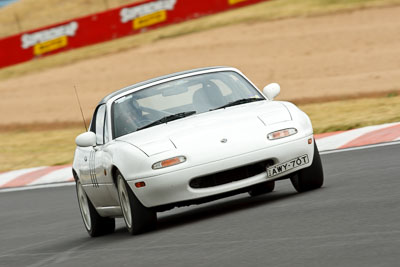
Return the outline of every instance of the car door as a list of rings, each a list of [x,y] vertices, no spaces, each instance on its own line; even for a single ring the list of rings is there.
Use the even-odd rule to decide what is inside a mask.
[[[118,201],[115,196],[114,187],[111,174],[111,157],[109,156],[106,148],[109,141],[109,136],[107,124],[107,115],[106,105],[102,104],[96,110],[91,125],[90,130],[96,134],[96,146],[88,148],[87,154],[85,155],[86,159],[86,175],[83,182],[86,192],[93,203],[97,207],[101,206],[102,207],[118,205]]]
[[[98,129],[96,129],[96,125],[100,127],[104,119],[105,113],[105,105],[101,105],[97,107],[94,113],[92,121],[90,125],[90,131],[96,133],[96,146],[91,147],[78,147],[78,156],[79,162],[77,162],[79,167],[80,179],[81,183],[86,187],[90,186],[93,187],[98,187],[98,173],[96,173],[96,161],[98,163],[99,153],[96,158],[96,153],[103,144],[103,141],[99,142],[102,135]]]

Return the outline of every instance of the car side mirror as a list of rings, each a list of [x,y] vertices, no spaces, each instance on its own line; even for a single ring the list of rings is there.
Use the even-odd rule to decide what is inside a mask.
[[[95,146],[96,144],[96,134],[90,131],[81,134],[76,137],[75,141],[77,145],[77,146],[82,147],[86,147]]]
[[[266,95],[268,99],[273,100],[280,92],[280,85],[276,83],[271,83],[264,87],[263,91],[264,95]]]

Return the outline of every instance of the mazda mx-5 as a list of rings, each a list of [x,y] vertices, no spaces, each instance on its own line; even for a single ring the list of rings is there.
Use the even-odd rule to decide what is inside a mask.
[[[309,117],[292,103],[273,100],[281,90],[277,83],[269,84],[261,91],[237,69],[229,67],[211,67],[181,72],[141,82],[111,93],[102,99],[95,110],[89,130],[76,138],[77,145],[73,165],[73,173],[76,183],[78,201],[85,228],[92,237],[113,232],[115,228],[115,218],[123,217],[127,228],[132,235],[156,228],[157,213],[176,207],[202,203],[236,194],[248,192],[252,197],[273,191],[277,180],[290,179],[298,193],[322,187],[323,181],[323,171],[319,154],[313,135],[313,130]]]

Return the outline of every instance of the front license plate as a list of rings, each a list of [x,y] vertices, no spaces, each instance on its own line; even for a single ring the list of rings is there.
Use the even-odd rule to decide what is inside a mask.
[[[270,167],[266,169],[267,173],[267,177],[273,177],[282,173],[286,172],[299,166],[305,165],[305,164],[309,163],[309,160],[308,155],[304,155],[302,156],[301,156],[283,163],[276,165]]]

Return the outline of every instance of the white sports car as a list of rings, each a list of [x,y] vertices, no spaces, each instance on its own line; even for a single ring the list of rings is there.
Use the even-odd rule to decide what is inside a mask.
[[[244,192],[254,196],[273,191],[276,180],[290,178],[295,189],[299,192],[320,188],[323,183],[323,171],[319,154],[314,140],[311,122],[307,115],[290,102],[272,101],[280,91],[279,85],[274,83],[265,87],[262,94],[238,69],[227,67],[211,67],[176,73],[135,84],[112,93],[101,100],[96,109],[89,130],[76,138],[77,147],[74,155],[73,169],[79,205],[85,227],[92,237],[113,232],[115,228],[115,217],[123,217],[130,234],[136,234],[155,228],[157,220],[156,213],[176,207],[202,203]]]

